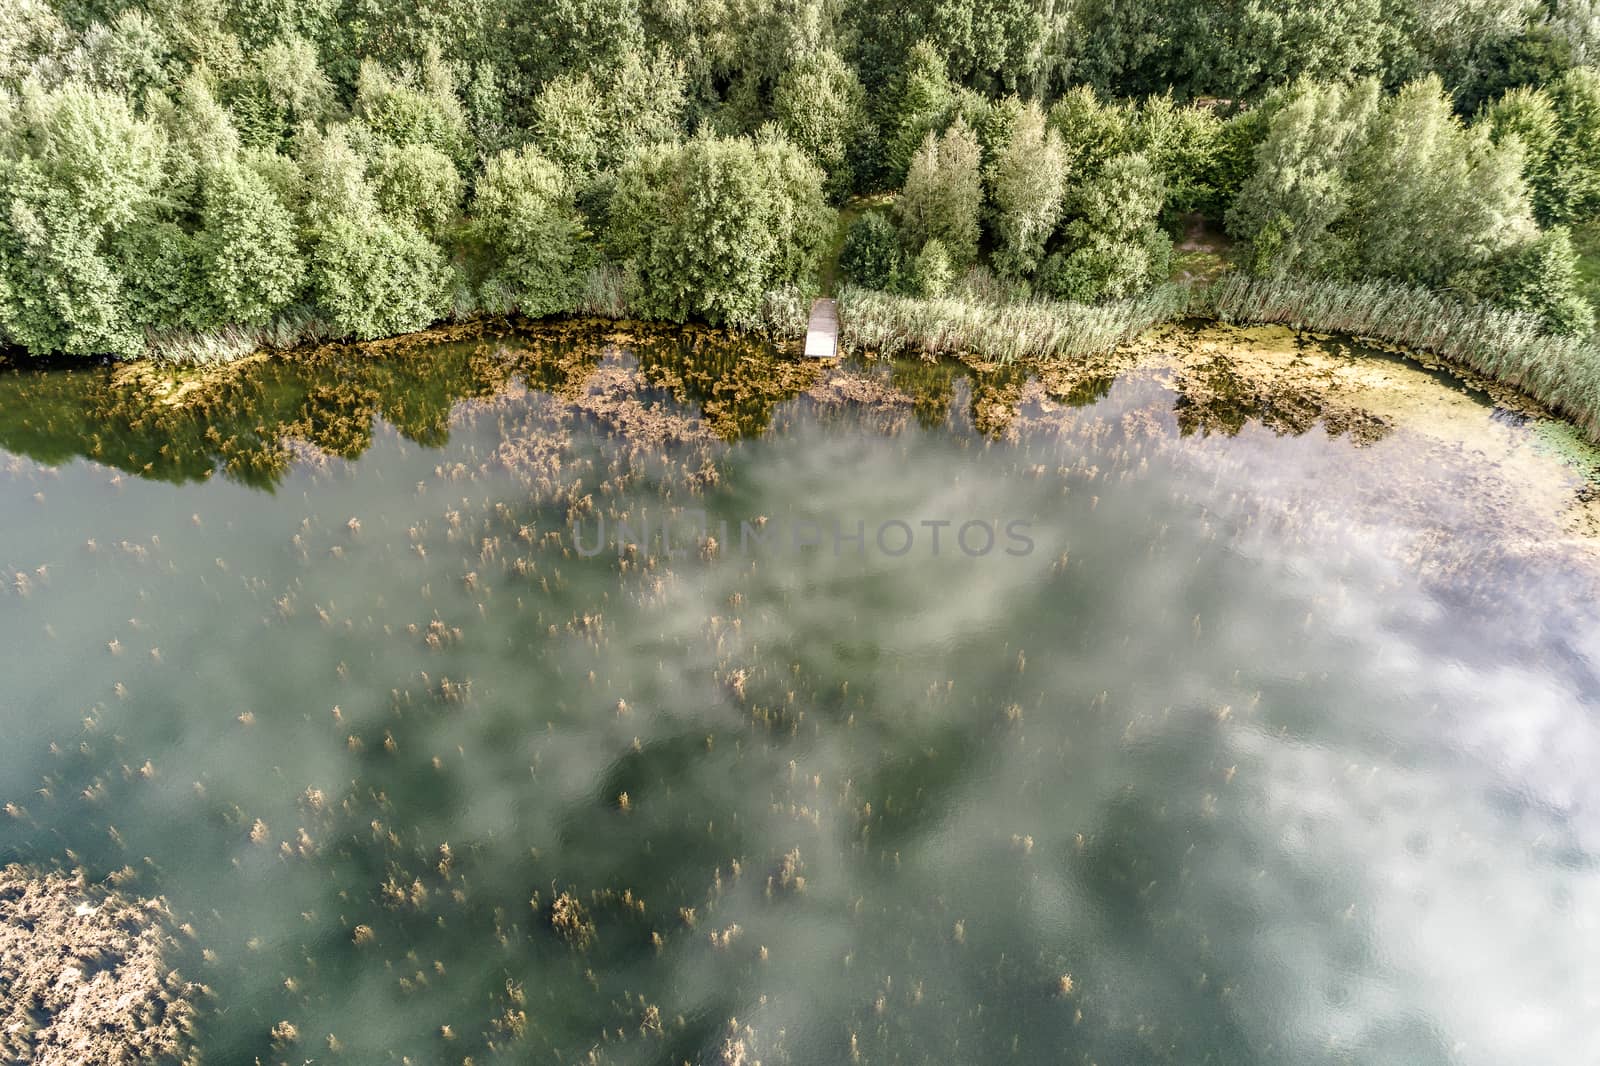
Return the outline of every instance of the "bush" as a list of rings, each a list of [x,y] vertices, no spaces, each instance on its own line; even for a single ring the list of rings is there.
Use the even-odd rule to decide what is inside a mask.
[[[225,325],[263,325],[294,298],[306,268],[296,245],[293,219],[260,176],[234,162],[210,169],[203,178],[204,198],[203,225],[194,242],[196,263],[207,298],[198,302],[191,322],[201,329]]]
[[[631,263],[638,276],[637,310],[644,315],[679,321],[699,315],[714,323],[750,324],[759,320],[765,293],[784,284],[809,282],[833,220],[824,200],[821,171],[782,137],[722,139],[703,135],[681,146],[660,146],[637,154],[620,172],[610,204],[605,244],[617,258]]]
[[[913,287],[917,295],[931,299],[942,297],[949,290],[954,274],[949,254],[937,238],[928,240],[913,262],[911,271]]]
[[[151,210],[157,195],[165,160],[165,140],[159,127],[137,117],[123,99],[70,83],[50,92],[29,81],[19,97],[5,97],[0,116],[0,330],[15,343],[39,353],[136,355],[143,351],[144,337],[129,305],[112,249],[118,233]]]
[[[1073,192],[1074,219],[1065,229],[1068,250],[1051,255],[1039,273],[1040,289],[1057,297],[1082,302],[1125,298],[1166,278],[1170,269],[1171,241],[1156,224],[1165,198],[1161,179],[1143,155],[1121,155],[1108,162],[1094,178]]]
[[[848,228],[840,259],[840,267],[846,279],[856,285],[871,289],[898,291],[904,283],[905,265],[899,233],[893,222],[881,212],[869,211],[854,218]]]
[[[193,237],[176,223],[145,217],[123,229],[114,240],[112,250],[116,273],[123,280],[123,295],[129,319],[142,330],[160,332],[197,327],[197,315],[206,313],[210,300]]]
[[[455,167],[448,157],[432,146],[416,145],[404,148],[384,144],[371,163],[369,174],[380,210],[391,221],[407,223],[435,240],[443,235],[460,211],[464,186]]]
[[[502,152],[490,160],[479,180],[474,197],[471,233],[491,267],[482,284],[484,306],[500,311],[515,307],[534,317],[573,309],[582,293],[592,257],[581,217],[574,205],[571,184],[561,171],[532,147]]]
[[[441,318],[449,304],[450,276],[443,252],[412,226],[387,222],[380,217],[344,216],[336,217],[322,231],[313,248],[310,265],[311,288],[316,307],[332,335],[368,339],[422,329]]]
[[[1584,335],[1594,326],[1594,311],[1582,294],[1577,267],[1578,259],[1566,227],[1556,227],[1503,257],[1493,270],[1485,295],[1502,306],[1537,316],[1549,332],[1560,335]]]

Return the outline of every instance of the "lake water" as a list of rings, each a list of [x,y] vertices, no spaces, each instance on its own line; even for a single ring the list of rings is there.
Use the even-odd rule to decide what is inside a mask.
[[[208,987],[197,1040],[208,1063],[1000,1064],[1600,1063],[1600,631],[1587,559],[1558,535],[1540,542],[1471,452],[1402,428],[1373,438],[1277,432],[1245,413],[1208,425],[1157,371],[1132,372],[1054,401],[1024,380],[913,362],[838,375],[705,334],[600,338],[499,336],[259,364],[164,407],[104,368],[0,377],[0,642],[7,654],[0,708],[0,861],[81,867],[132,894],[164,897],[184,932],[174,964]]]

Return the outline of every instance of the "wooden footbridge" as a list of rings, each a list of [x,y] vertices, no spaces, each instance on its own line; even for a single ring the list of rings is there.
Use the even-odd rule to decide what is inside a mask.
[[[839,328],[837,302],[830,298],[819,298],[814,301],[809,318],[804,350],[805,358],[832,359],[837,357],[838,334]]]

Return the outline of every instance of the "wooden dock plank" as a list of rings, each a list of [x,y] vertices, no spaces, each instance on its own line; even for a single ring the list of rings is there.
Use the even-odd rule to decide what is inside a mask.
[[[804,353],[807,358],[830,359],[837,357],[838,328],[837,305],[834,299],[820,298],[814,301],[809,318]]]

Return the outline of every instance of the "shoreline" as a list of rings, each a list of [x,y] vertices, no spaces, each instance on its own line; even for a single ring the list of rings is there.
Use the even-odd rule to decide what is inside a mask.
[[[1564,419],[1594,444],[1600,445],[1600,337],[1569,338],[1543,334],[1527,316],[1455,303],[1425,290],[1296,280],[1259,280],[1228,273],[1200,284],[1166,283],[1138,296],[1100,306],[1044,301],[993,302],[967,293],[927,300],[845,286],[840,292],[840,358],[949,357],[975,370],[998,365],[1049,373],[1071,366],[1115,360],[1119,349],[1143,344],[1173,324],[1253,326],[1283,325],[1309,337],[1343,340],[1444,369],[1475,381],[1501,405],[1523,413]],[[160,357],[158,343],[144,357],[122,360],[32,355],[0,347],[0,369],[68,369],[85,366],[142,367],[140,373],[205,378],[221,369],[275,356],[293,360],[332,350],[379,352],[401,345],[450,343],[504,333],[635,335],[667,332],[765,344],[781,355],[799,359],[805,320],[785,313],[798,298],[788,291],[771,293],[763,323],[749,328],[660,321],[584,311],[538,318],[482,312],[415,331],[366,340],[309,339],[285,346],[263,343],[231,357],[188,360]]]
[[[429,374],[468,375],[467,392],[438,399],[448,408],[495,395],[516,375],[598,416],[644,389],[665,390],[696,410],[697,432],[727,440],[762,430],[775,404],[803,395],[817,402],[870,402],[889,386],[883,368],[926,366],[937,379],[941,362],[971,376],[971,418],[977,433],[1004,436],[1032,396],[1070,407],[1091,402],[1123,374],[1153,370],[1168,382],[1183,433],[1236,432],[1250,421],[1293,436],[1319,425],[1363,447],[1401,428],[1479,452],[1485,464],[1517,466],[1520,480],[1537,488],[1528,505],[1559,516],[1559,523],[1600,544],[1600,449],[1576,424],[1512,386],[1442,356],[1372,339],[1274,324],[1248,325],[1191,315],[1147,328],[1113,348],[1072,359],[988,359],[970,351],[890,357],[857,351],[835,360],[804,360],[758,336],[721,327],[587,317],[532,320],[492,315],[377,340],[260,351],[226,362],[184,367],[137,359],[99,368],[117,394],[107,410],[177,445],[179,427],[206,430],[245,400],[232,387],[260,368],[269,378],[312,377],[330,360],[375,360],[373,374],[402,374],[387,386],[400,399],[431,390]],[[335,454],[358,455],[370,415],[383,411],[352,397],[319,394],[314,426],[301,414],[281,412],[262,442],[271,452],[274,433]],[[639,374],[596,386],[597,359],[616,346],[643,353]],[[283,456],[235,456],[225,448],[229,472],[258,468],[265,477],[282,464]],[[924,412],[950,400],[931,381],[925,397],[912,385],[901,406]],[[137,472],[141,466],[107,452],[105,459]],[[729,352],[706,359],[704,349],[721,345]],[[210,468],[203,452],[195,454],[193,466]],[[440,364],[439,349],[449,350],[451,368]]]

